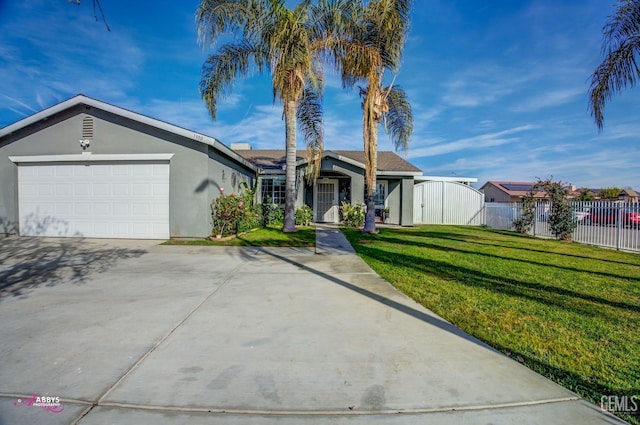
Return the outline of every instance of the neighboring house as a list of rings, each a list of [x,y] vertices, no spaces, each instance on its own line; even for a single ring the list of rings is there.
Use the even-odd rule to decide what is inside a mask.
[[[319,177],[316,182],[307,182],[304,175],[307,162],[304,151],[297,151],[297,189],[296,208],[306,204],[314,210],[314,221],[319,222],[339,223],[339,207],[342,202],[352,203],[364,202],[365,188],[364,170],[364,151],[326,150],[322,158]],[[387,210],[386,223],[407,226],[413,225],[413,193],[414,179],[422,174],[422,171],[393,152],[382,151],[378,153],[377,184],[375,199],[376,213],[381,216],[383,211]],[[265,201],[267,197],[276,204],[285,205],[285,150],[252,150],[248,145],[231,145],[234,150],[259,169],[259,202]]]
[[[533,182],[492,181],[488,181],[479,190],[484,193],[486,202],[521,202],[524,197],[532,190],[535,183]],[[541,200],[546,199],[546,193],[542,192],[538,192],[535,197]]]
[[[485,194],[485,202],[521,202],[524,197],[531,191],[535,183],[533,182],[492,181],[488,181],[479,190]],[[640,194],[631,188],[627,188],[622,190],[618,199],[622,201],[633,202],[640,200]],[[572,199],[580,197],[581,189],[573,185],[568,185],[564,187],[568,190],[568,198]],[[540,201],[548,201],[549,197],[547,193],[543,191],[539,191],[535,193],[535,198]],[[596,189],[590,188],[589,190],[596,200],[600,200],[600,189]]]
[[[631,188],[625,188],[627,189],[623,189],[618,199],[628,202],[636,202],[640,201],[640,193],[639,193]]]
[[[211,233],[211,201],[220,194],[219,188],[224,187],[229,193],[239,189],[241,181],[253,186],[257,170],[252,164],[213,138],[84,96],[78,95],[0,130],[0,232],[27,235],[104,237],[109,238],[135,238],[204,237]]]
[[[211,202],[220,195],[222,187],[226,194],[242,191],[242,183],[257,188],[260,202],[268,196],[275,203],[284,204],[284,150],[275,151],[249,150],[233,150],[213,138],[82,95],[78,95],[0,130],[0,233],[41,236],[165,239],[171,237],[205,237],[211,234]],[[362,151],[325,151],[319,179],[311,185],[304,178],[306,163],[304,152],[299,152],[296,207],[308,204],[314,209],[314,220],[321,222],[338,222],[340,202],[364,202],[364,155]],[[413,225],[413,178],[422,174],[420,170],[392,152],[379,152],[376,202],[377,210],[390,209],[386,222],[403,225]]]

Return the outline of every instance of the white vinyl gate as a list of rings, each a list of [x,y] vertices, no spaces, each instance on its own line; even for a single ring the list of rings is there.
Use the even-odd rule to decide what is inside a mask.
[[[428,181],[414,185],[414,224],[421,224],[479,225],[483,224],[482,212],[484,201],[484,194],[470,186],[458,182],[438,181]]]

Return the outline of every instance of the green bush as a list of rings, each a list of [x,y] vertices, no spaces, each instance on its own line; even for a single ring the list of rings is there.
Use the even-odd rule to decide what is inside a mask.
[[[562,182],[551,181],[551,178],[543,181],[539,180],[535,185],[541,188],[547,193],[551,200],[551,213],[548,222],[550,228],[552,232],[559,240],[572,241],[572,232],[576,229],[577,225],[573,209],[568,202],[568,190]]]
[[[522,212],[521,216],[514,220],[513,223],[516,231],[522,234],[525,234],[529,232],[533,226],[535,219],[535,195],[538,191],[531,190],[523,199]]]
[[[360,202],[356,202],[355,204],[351,204],[343,201],[341,205],[341,209],[342,221],[345,226],[357,228],[363,227],[365,219],[365,205]]]
[[[277,226],[283,224],[284,220],[284,211],[279,205],[272,203],[270,198],[268,196],[263,204],[260,206],[262,225],[266,227],[271,226]]]
[[[296,209],[295,214],[295,225],[308,225],[312,222],[313,218],[313,211],[308,205],[304,205],[300,208]]]
[[[242,195],[233,194],[226,196],[223,188],[221,188],[219,197],[212,202],[212,210],[213,226],[212,233],[216,235],[227,236],[247,231],[260,226],[260,212],[254,204],[254,192],[247,188]]]

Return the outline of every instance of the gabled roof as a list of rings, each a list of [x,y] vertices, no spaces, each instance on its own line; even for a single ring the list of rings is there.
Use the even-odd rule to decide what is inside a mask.
[[[387,151],[380,151],[378,154],[378,175],[409,175],[411,176],[422,175],[422,171],[398,155],[393,152]],[[285,150],[237,150],[236,152],[241,155],[257,167],[266,170],[270,170],[283,169],[286,163]],[[324,157],[333,158],[353,165],[364,169],[364,151],[332,150],[324,150]],[[302,150],[298,150],[296,156],[298,165],[307,164],[306,151]]]
[[[8,136],[29,126],[41,121],[49,118],[68,109],[81,105],[85,105],[111,113],[180,136],[211,146],[227,156],[248,167],[255,170],[253,165],[228,147],[216,139],[206,135],[199,133],[153,118],[104,102],[79,94],[72,98],[59,103],[23,119],[15,123],[0,129],[0,139]]]
[[[534,182],[508,181],[487,181],[480,189],[482,192],[486,186],[491,185],[495,187],[499,190],[510,196],[517,197],[523,197],[527,195],[533,188],[535,184]],[[546,197],[546,193],[542,191],[537,191],[534,196],[537,197],[542,198]]]

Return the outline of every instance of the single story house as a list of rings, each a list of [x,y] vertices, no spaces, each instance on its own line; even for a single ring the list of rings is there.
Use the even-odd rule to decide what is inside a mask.
[[[325,150],[322,158],[319,176],[316,182],[310,183],[303,177],[307,163],[305,151],[297,151],[297,207],[305,204],[313,208],[315,222],[339,223],[339,208],[342,202],[352,203],[364,202],[365,190],[364,169],[364,151],[336,150]],[[413,225],[413,193],[414,179],[423,173],[416,167],[393,152],[379,150],[378,155],[376,190],[374,199],[378,216],[386,210],[386,223],[407,226]],[[284,205],[286,161],[284,150],[254,150],[245,144],[232,145],[232,149],[258,168],[259,172],[258,185],[259,203],[268,198],[275,203]]]
[[[635,190],[631,188],[624,188],[626,189],[622,189],[622,191],[618,199],[628,202],[636,202],[640,201],[640,193],[639,193]]]
[[[535,183],[533,182],[496,181],[487,181],[479,190],[484,193],[486,202],[521,202],[524,197],[532,190]],[[538,192],[537,196],[544,198],[544,194],[542,192]]]
[[[211,202],[220,195],[220,187],[228,194],[241,191],[244,183],[250,187],[258,186],[260,197],[268,193],[272,200],[279,202],[284,190],[284,151],[235,151],[214,138],[82,95],[78,95],[1,129],[0,136],[0,234],[44,236],[165,239],[171,237],[205,237],[211,233]],[[344,151],[326,151],[319,180],[310,186],[303,179],[304,154],[298,160],[298,207],[306,203],[314,208],[316,221],[337,222],[337,209],[340,201],[356,202],[364,200],[364,169],[362,152]],[[393,153],[380,152],[378,205],[391,208],[389,222],[412,226],[413,177],[421,174],[420,170]]]

